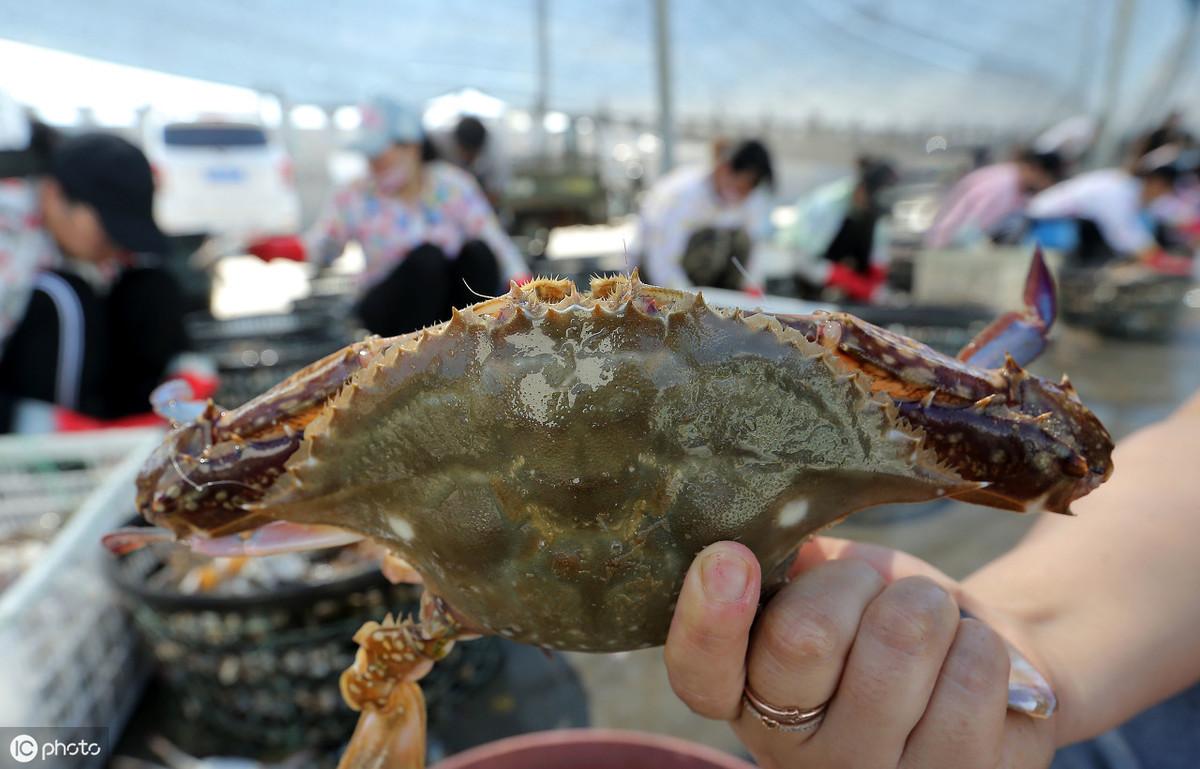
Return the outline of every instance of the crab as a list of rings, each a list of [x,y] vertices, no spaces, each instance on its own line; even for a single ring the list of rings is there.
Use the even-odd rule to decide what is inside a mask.
[[[1020,368],[1041,351],[1055,313],[1053,281],[1037,252],[1025,289],[1025,310],[1003,315],[954,358],[842,312],[780,315],[708,307],[701,294],[643,284],[637,274],[595,278],[585,293],[567,280],[539,279],[460,311],[443,324],[398,337],[365,339],[321,360],[239,408],[227,411],[169,389],[156,394],[156,408],[176,423],[138,478],[138,508],[160,529],[109,537],[114,549],[166,536],[213,555],[249,555],[374,540],[388,549],[387,574],[426,585],[418,616],[367,623],[357,634],[358,656],[340,680],[344,698],[362,715],[341,766],[423,766],[424,710],[418,680],[457,641],[490,633],[551,649],[613,652],[663,644],[682,580],[695,553],[714,541],[735,539],[750,547],[762,564],[766,591],[783,584],[800,542],[853,512],[876,504],[955,498],[1008,510],[1068,512],[1070,503],[1099,485],[1111,474],[1111,438],[1066,380],[1053,384]],[[1015,654],[1009,707],[1040,716],[1053,709],[1053,695],[1037,672]]]

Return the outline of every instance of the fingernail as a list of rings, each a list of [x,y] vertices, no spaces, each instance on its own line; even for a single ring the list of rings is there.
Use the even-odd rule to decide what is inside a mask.
[[[743,559],[714,552],[704,556],[701,568],[701,579],[705,595],[712,600],[725,603],[735,602],[745,594],[750,578],[749,566]]]

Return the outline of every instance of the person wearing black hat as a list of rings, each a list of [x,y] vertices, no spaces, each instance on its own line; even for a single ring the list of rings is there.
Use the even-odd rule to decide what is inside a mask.
[[[181,291],[173,279],[157,262],[168,246],[152,215],[154,184],[148,161],[138,148],[118,137],[94,132],[62,141],[51,155],[48,173],[39,190],[40,223],[63,256],[60,267],[38,273],[25,315],[6,343],[0,363],[0,432],[62,429],[66,416],[79,414],[106,421],[149,411],[149,393],[185,355],[189,345],[182,317]],[[197,383],[211,378],[203,366],[192,377]]]

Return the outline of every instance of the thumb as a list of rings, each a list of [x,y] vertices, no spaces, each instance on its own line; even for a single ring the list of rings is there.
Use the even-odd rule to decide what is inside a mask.
[[[927,562],[904,552],[881,546],[832,537],[816,536],[802,545],[788,576],[792,577],[829,561],[851,559],[861,560],[869,564],[889,583],[911,576],[922,576],[930,579],[954,595],[958,595],[960,590],[958,582]]]

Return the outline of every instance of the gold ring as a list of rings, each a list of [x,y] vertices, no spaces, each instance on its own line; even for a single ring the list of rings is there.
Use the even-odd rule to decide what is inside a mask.
[[[743,699],[744,703],[767,729],[793,733],[813,731],[820,725],[828,706],[828,701],[808,710],[794,707],[781,708],[771,705],[758,696],[748,684],[744,690]]]

